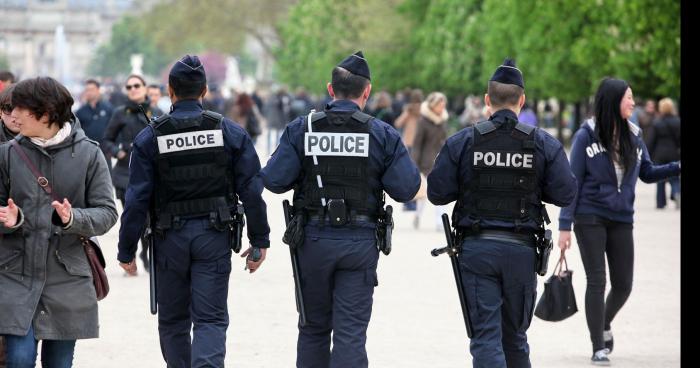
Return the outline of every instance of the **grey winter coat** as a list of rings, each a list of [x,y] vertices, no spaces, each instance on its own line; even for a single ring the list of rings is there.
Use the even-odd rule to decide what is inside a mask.
[[[0,334],[26,335],[32,322],[37,339],[81,339],[98,337],[98,309],[90,268],[78,236],[93,236],[105,234],[116,222],[118,217],[113,197],[113,190],[106,161],[96,142],[89,140],[81,129],[75,129],[77,124],[73,122],[71,134],[63,142],[45,149],[33,144],[28,138],[18,135],[17,140],[37,168],[48,180],[58,198],[67,198],[73,207],[73,224],[64,229],[58,217],[52,224],[52,217],[57,215],[51,205],[51,197],[45,193],[28,167],[9,143],[0,145],[0,205],[6,206],[10,197],[21,210],[22,219],[18,228],[10,228],[0,225],[0,325]]]

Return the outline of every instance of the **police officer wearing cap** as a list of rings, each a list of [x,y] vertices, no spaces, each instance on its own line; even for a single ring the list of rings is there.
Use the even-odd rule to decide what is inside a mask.
[[[357,52],[340,62],[332,71],[332,81],[326,87],[333,100],[320,112],[297,118],[287,125],[276,150],[261,173],[266,189],[280,194],[294,189],[293,199],[296,217],[302,212],[306,221],[303,242],[297,249],[299,259],[301,286],[307,317],[305,326],[300,323],[297,347],[297,367],[367,367],[366,332],[370,319],[374,287],[378,285],[376,269],[379,255],[375,231],[378,214],[383,206],[384,192],[399,202],[407,202],[414,197],[420,186],[420,173],[410,158],[398,132],[388,124],[362,112],[371,92],[370,70],[362,52]],[[334,344],[331,351],[331,333]]]
[[[544,223],[549,221],[542,201],[563,207],[571,203],[576,196],[576,182],[561,143],[543,130],[518,122],[517,117],[525,101],[523,76],[513,60],[507,59],[496,70],[489,82],[485,102],[492,113],[488,120],[462,130],[448,139],[436,159],[433,171],[428,175],[428,198],[434,204],[443,205],[456,201],[453,213],[453,223],[461,241],[460,270],[473,330],[470,346],[474,367],[503,368],[530,367],[529,350],[526,333],[531,321],[536,294],[536,244],[535,235],[544,230]]]
[[[159,333],[162,353],[168,367],[224,367],[226,332],[229,321],[227,306],[228,285],[231,268],[231,243],[233,235],[229,227],[239,199],[244,205],[250,246],[259,248],[261,256],[257,263],[248,258],[247,266],[252,274],[261,265],[269,244],[269,229],[266,213],[266,205],[262,198],[263,185],[258,173],[260,169],[259,159],[250,137],[240,126],[216,113],[202,110],[202,98],[207,92],[205,70],[198,57],[187,55],[175,63],[170,72],[168,92],[173,102],[170,114],[159,117],[140,132],[134,140],[130,161],[130,179],[126,194],[126,204],[121,219],[118,260],[127,273],[135,271],[134,257],[147,214],[151,214],[155,248]],[[247,256],[253,248],[249,248],[242,256]]]

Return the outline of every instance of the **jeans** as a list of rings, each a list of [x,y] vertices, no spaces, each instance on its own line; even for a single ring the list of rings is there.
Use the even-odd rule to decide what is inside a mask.
[[[38,342],[35,337],[33,327],[30,327],[28,334],[25,336],[5,335],[7,354],[7,368],[34,368],[36,363]],[[76,340],[42,340],[41,358],[42,368],[70,368],[72,365]]]

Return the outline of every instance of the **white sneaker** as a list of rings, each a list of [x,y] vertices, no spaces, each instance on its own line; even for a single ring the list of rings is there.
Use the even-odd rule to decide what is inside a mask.
[[[592,357],[590,362],[594,365],[599,366],[610,366],[610,361],[608,357],[609,350],[606,348],[607,349],[602,349],[595,352]]]

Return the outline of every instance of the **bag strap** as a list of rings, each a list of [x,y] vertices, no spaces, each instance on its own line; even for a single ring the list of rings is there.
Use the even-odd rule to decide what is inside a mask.
[[[565,254],[564,252],[560,252],[560,256],[558,261],[553,270],[552,276],[556,275],[558,278],[562,271],[562,267],[565,267],[565,271],[568,271],[568,263],[566,259]]]
[[[10,141],[11,146],[15,148],[20,157],[25,163],[36,178],[39,185],[46,193],[50,195],[53,200],[60,201],[56,198],[55,194],[47,179],[38,169],[30,159],[24,150],[18,142],[14,139]]]

